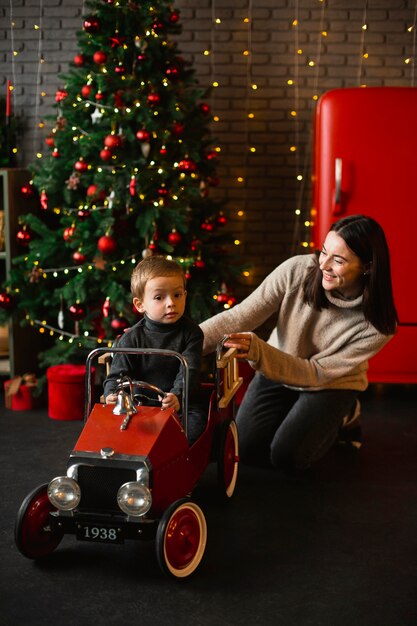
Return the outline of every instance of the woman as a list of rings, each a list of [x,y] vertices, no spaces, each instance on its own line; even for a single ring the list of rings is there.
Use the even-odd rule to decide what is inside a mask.
[[[211,352],[226,334],[225,346],[238,348],[241,358],[249,361],[256,373],[247,390],[237,416],[242,461],[260,464],[271,463],[277,468],[305,469],[324,455],[336,440],[341,427],[357,418],[357,395],[367,387],[368,360],[390,340],[396,330],[397,316],[392,293],[389,253],[383,229],[374,219],[360,214],[344,218],[333,224],[318,255],[301,255],[290,258],[275,269],[251,295],[233,309],[219,314],[201,324],[205,337],[204,352]],[[251,332],[275,313],[277,317],[276,326],[266,343]]]

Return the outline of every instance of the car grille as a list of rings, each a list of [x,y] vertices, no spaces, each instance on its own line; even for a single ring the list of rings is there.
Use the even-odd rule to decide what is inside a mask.
[[[136,471],[129,469],[111,467],[113,468],[95,466],[81,465],[78,468],[78,480],[81,490],[81,499],[79,507],[79,511],[86,512],[94,511],[97,512],[121,512],[117,504],[117,493],[121,485],[127,482],[136,481]]]

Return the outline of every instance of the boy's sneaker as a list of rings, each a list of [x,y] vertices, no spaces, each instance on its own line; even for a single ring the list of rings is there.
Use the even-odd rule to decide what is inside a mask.
[[[359,450],[362,445],[362,431],[360,423],[360,409],[361,409],[359,400],[357,400],[349,414],[344,417],[341,428],[340,428],[337,441],[337,444],[345,447]]]

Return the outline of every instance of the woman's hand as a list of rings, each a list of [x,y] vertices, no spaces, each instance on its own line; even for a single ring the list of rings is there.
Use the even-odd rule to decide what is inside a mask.
[[[116,403],[117,399],[117,394],[110,394],[106,397],[105,402],[107,404],[112,404]]]
[[[247,332],[245,333],[233,333],[229,334],[227,339],[223,345],[228,348],[235,348],[238,350],[238,354],[236,356],[237,359],[247,359],[250,350],[252,339],[252,333]]]
[[[179,411],[180,407],[180,403],[177,396],[175,394],[171,393],[167,393],[161,401],[162,405],[162,409],[172,408],[177,412]]]

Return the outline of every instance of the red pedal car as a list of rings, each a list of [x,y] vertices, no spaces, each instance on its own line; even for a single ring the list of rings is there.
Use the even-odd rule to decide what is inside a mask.
[[[156,354],[179,359],[183,367],[184,385],[183,422],[173,410],[162,410],[160,406],[143,406],[135,394],[154,392],[163,396],[163,391],[146,382],[130,380],[127,376],[119,379],[117,405],[95,404],[91,411],[92,383],[92,361],[107,352],[103,347],[95,350],[87,357],[85,425],[69,457],[66,474],[38,487],[27,496],[19,509],[15,529],[15,541],[20,552],[28,558],[39,559],[53,552],[65,534],[74,534],[78,540],[95,542],[122,543],[126,540],[155,539],[157,559],[162,570],[173,577],[184,578],[193,573],[200,563],[206,547],[207,527],[203,511],[190,497],[210,461],[216,461],[219,487],[225,500],[232,498],[238,474],[238,439],[235,421],[233,396],[241,384],[234,349],[223,353],[219,345],[216,361],[215,383],[201,385],[201,393],[208,396],[208,419],[205,431],[193,445],[189,447],[187,430],[188,364],[179,353],[171,351],[114,348],[111,352],[124,352],[130,354]]]

